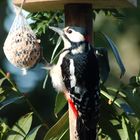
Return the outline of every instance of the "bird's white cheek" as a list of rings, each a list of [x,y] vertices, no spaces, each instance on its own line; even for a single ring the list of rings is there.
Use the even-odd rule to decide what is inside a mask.
[[[64,83],[62,77],[61,71],[61,67],[57,65],[53,66],[53,67],[50,71],[50,75],[51,77],[53,86],[57,91],[61,92],[65,91],[65,88]]]

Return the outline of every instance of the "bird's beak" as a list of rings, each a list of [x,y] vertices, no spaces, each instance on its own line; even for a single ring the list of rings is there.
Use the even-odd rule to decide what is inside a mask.
[[[63,35],[63,30],[62,29],[57,27],[49,26],[49,30],[50,29],[56,32],[62,37]]]

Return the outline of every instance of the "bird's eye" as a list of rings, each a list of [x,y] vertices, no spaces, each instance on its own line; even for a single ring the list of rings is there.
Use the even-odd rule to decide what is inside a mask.
[[[72,32],[73,31],[69,29],[68,28],[67,33],[71,34]]]

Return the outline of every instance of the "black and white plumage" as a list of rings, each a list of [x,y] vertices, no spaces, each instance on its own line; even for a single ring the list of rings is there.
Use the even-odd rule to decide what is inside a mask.
[[[64,47],[62,53],[61,53],[59,58],[57,64],[52,67],[50,71],[50,75],[52,79],[53,86],[59,91],[65,92],[66,90],[72,101],[78,113],[77,120],[77,129],[80,139],[81,140],[95,140],[96,138],[96,127],[98,122],[99,116],[99,71],[97,59],[93,48],[86,39],[85,35],[85,31],[83,28],[77,27],[67,27],[62,30],[58,28],[54,27],[49,28],[57,32],[62,38],[64,42]]]

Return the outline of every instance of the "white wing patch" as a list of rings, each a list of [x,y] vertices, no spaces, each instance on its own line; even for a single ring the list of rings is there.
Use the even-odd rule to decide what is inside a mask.
[[[65,87],[62,77],[61,71],[61,67],[58,65],[57,65],[53,66],[54,67],[50,70],[50,74],[52,81],[53,86],[57,91],[61,92],[65,91]]]
[[[67,52],[65,52],[61,54],[57,63],[57,64],[52,67],[50,71],[50,74],[52,81],[53,86],[57,91],[62,92],[66,91],[66,88],[64,83],[63,80],[61,67],[62,61]]]
[[[70,82],[71,88],[74,87],[75,87],[76,83],[75,70],[74,63],[73,59],[70,59]]]

